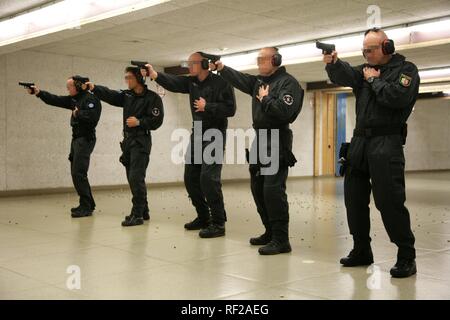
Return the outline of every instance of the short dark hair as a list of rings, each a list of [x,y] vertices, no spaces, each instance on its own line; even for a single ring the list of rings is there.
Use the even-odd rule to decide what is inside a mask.
[[[371,28],[365,31],[364,35],[365,37],[368,33],[373,32],[377,33],[381,31],[382,31],[382,29],[378,27],[375,27]]]
[[[127,66],[129,67],[126,67],[125,71],[126,73],[130,72],[136,75],[139,73],[140,73],[140,69],[137,67],[131,66]]]
[[[144,85],[145,83],[144,78],[143,78],[139,67],[132,66],[128,66],[127,68],[126,66],[125,73],[131,72],[136,78],[136,79],[139,83]]]

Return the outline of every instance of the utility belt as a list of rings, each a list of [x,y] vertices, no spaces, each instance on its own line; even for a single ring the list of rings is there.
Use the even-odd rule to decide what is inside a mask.
[[[402,144],[406,144],[407,130],[407,125],[406,123],[402,125],[381,127],[365,128],[355,128],[353,134],[354,137],[362,137],[369,138],[381,136],[400,135],[403,139]],[[341,144],[339,154],[339,158],[340,168],[339,172],[340,176],[344,176],[346,169],[348,166],[348,152],[350,147],[350,143],[345,142]]]
[[[402,125],[401,125],[381,127],[365,128],[355,128],[353,134],[353,136],[357,137],[361,137],[370,138],[380,136],[399,135],[403,137],[403,144],[407,143],[406,142],[407,132],[407,125],[406,123]]]
[[[132,132],[127,131],[123,131],[122,134],[125,139],[137,137],[142,136],[150,136],[150,130],[137,130],[135,131],[130,131]]]
[[[270,130],[279,129],[279,154],[281,158],[282,162],[283,163],[279,163],[288,167],[293,167],[297,161],[294,154],[292,152],[292,145],[293,135],[290,129],[289,124],[278,127],[270,128],[271,129],[266,129],[270,136]],[[250,151],[246,148],[246,157],[247,161],[251,166],[250,159]],[[257,137],[254,139],[257,139],[259,133],[257,131]],[[255,128],[256,131],[260,130],[263,128],[257,129]],[[258,144],[258,148],[260,147]]]
[[[93,132],[87,132],[82,133],[78,132],[73,132],[72,135],[72,139],[75,139],[83,137],[87,139],[89,141],[95,140],[96,138],[96,136],[95,131]]]

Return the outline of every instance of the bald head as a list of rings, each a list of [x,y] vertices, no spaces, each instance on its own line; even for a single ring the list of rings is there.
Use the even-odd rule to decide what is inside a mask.
[[[267,47],[260,49],[257,59],[257,63],[260,74],[264,76],[268,76],[274,73],[278,68],[278,67],[272,65],[272,58],[277,52],[278,54],[278,49],[274,47]]]
[[[365,57],[369,65],[381,65],[387,63],[390,59],[392,55],[385,55],[382,48],[383,42],[388,38],[385,32],[380,29],[374,28],[366,31],[363,43],[363,49],[365,52]]]
[[[369,29],[365,34],[365,36],[364,41],[371,42],[382,43],[385,39],[389,39],[388,38],[386,34],[383,30],[379,29]]]
[[[204,58],[199,52],[195,52],[190,55],[188,60],[189,74],[192,76],[198,77],[201,81],[205,78],[206,78],[209,73],[209,69],[203,69],[201,65],[202,60],[204,60]]]
[[[71,76],[67,81],[66,83],[66,87],[68,91],[70,96],[74,96],[78,93],[76,88],[75,85],[75,81],[74,81]]]
[[[274,47],[265,47],[260,49],[260,56],[270,56],[270,57],[277,53],[278,53],[278,49],[277,49]]]
[[[201,54],[197,52],[193,53],[189,56],[189,61],[196,61],[198,62],[203,60],[203,58]]]

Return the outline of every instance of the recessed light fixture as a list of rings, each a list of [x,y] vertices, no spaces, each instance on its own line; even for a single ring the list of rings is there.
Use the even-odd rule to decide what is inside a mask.
[[[123,0],[119,1],[101,0],[63,0],[36,10],[22,14],[6,20],[0,21],[0,47],[21,41],[68,29],[78,28],[86,24],[113,17],[150,7],[170,1],[168,0]]]
[[[446,18],[430,21],[426,21],[405,25],[401,27],[384,28],[389,37],[395,41],[398,50],[448,43],[450,42],[450,20],[447,16]],[[282,45],[278,46],[280,52],[283,56],[283,65],[297,64],[320,61],[322,57],[321,51],[315,47],[315,41],[310,41],[301,43],[286,45]],[[335,44],[340,57],[352,57],[361,55],[361,48],[364,36],[362,31],[361,33],[321,39],[321,41]],[[226,64],[231,66],[239,70],[247,70],[257,68],[256,62],[257,50],[247,52],[234,54],[223,56],[222,61]]]

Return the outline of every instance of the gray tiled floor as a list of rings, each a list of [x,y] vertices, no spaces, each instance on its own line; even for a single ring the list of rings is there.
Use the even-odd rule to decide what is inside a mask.
[[[395,260],[396,247],[388,241],[378,211],[372,210],[372,231],[375,266],[370,269],[362,268],[344,269],[336,261],[347,253],[352,244],[346,223],[342,194],[342,179],[321,178],[290,179],[288,186],[291,215],[291,240],[294,251],[290,254],[268,257],[258,256],[257,249],[248,245],[248,238],[261,232],[262,228],[255,210],[247,182],[223,184],[228,216],[227,237],[210,240],[200,239],[196,232],[186,232],[182,225],[195,215],[183,187],[151,187],[149,192],[152,221],[143,226],[128,228],[120,228],[120,221],[129,209],[129,190],[96,192],[97,211],[94,217],[77,220],[71,219],[67,212],[76,199],[74,194],[0,198],[0,299],[249,299],[450,299],[450,172],[407,174],[408,202],[414,231],[417,237],[418,275],[408,279],[391,279],[388,272]],[[68,290],[66,284],[69,275],[65,272],[70,264],[81,267],[81,290]]]

